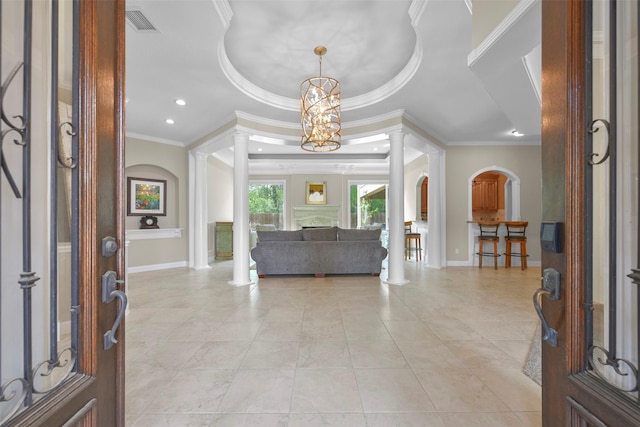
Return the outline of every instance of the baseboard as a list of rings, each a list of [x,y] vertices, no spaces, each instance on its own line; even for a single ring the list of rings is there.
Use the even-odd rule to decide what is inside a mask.
[[[127,270],[128,273],[134,273],[151,271],[169,269],[173,268],[188,267],[188,261],[179,261],[181,262],[176,262],[159,264],[140,266],[133,267],[129,267]]]
[[[465,260],[448,260],[446,265],[450,267],[466,267],[477,266],[477,264],[473,264],[472,262]],[[541,261],[531,261],[527,261],[528,266],[533,266],[540,267],[541,265]],[[515,263],[514,267],[519,267],[519,264]],[[500,266],[498,267],[504,267],[502,266],[498,265]]]
[[[454,261],[452,260],[448,260],[446,264],[447,266],[454,267],[468,266],[472,266],[472,263],[466,260],[458,260]]]

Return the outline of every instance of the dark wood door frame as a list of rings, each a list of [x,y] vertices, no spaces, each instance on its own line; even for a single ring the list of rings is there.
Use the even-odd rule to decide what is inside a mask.
[[[543,299],[543,312],[550,325],[558,331],[558,347],[543,343],[542,401],[544,426],[627,426],[640,425],[640,405],[586,371],[585,344],[585,320],[583,314],[585,271],[585,232],[588,226],[585,221],[588,201],[585,196],[586,152],[586,134],[590,111],[588,93],[587,57],[590,49],[587,45],[587,9],[591,2],[580,0],[568,1],[542,0],[542,206],[543,220],[562,222],[563,249],[560,253],[542,252],[542,268],[553,267],[561,273],[560,300]]]
[[[80,340],[78,359],[79,374],[8,423],[12,426],[60,426],[71,420],[81,426],[124,426],[124,324],[118,330],[118,344],[107,350],[103,350],[103,334],[112,327],[119,307],[117,303],[104,304],[101,299],[101,278],[104,272],[114,269],[120,277],[124,277],[124,212],[122,208],[124,197],[123,173],[124,169],[124,41],[125,37],[124,0],[82,0],[77,2],[79,9],[79,121],[79,174],[80,202],[79,206]],[[104,257],[101,253],[101,240],[107,236],[116,237],[120,247],[116,256]]]

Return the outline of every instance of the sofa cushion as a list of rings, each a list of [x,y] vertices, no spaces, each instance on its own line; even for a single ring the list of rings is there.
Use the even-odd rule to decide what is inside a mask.
[[[343,241],[350,241],[379,240],[381,233],[381,229],[346,229],[338,228],[338,240]]]
[[[256,230],[258,240],[263,242],[268,241],[302,241],[303,239],[302,230],[284,230],[272,231]]]
[[[334,226],[329,228],[312,228],[302,229],[303,241],[336,241],[338,228]]]

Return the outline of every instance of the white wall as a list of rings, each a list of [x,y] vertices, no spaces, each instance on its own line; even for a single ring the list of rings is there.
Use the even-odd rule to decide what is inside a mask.
[[[188,184],[186,152],[183,147],[153,142],[135,138],[127,137],[125,141],[125,175],[130,177],[134,174],[147,173],[154,176],[138,176],[136,177],[162,178],[174,183],[168,188],[167,197],[168,206],[172,206],[171,214],[166,217],[160,217],[158,222],[161,228],[174,228],[182,230],[182,238],[138,240],[130,241],[128,252],[129,268],[138,268],[148,266],[169,265],[167,266],[187,265],[188,255]],[[126,230],[139,229],[139,216],[125,217]]]
[[[467,221],[470,217],[471,208],[469,204],[469,179],[477,171],[481,169],[496,166],[506,169],[514,173],[519,177],[521,184],[521,203],[520,207],[521,219],[530,223],[527,232],[528,241],[527,250],[530,255],[529,260],[533,262],[540,262],[539,228],[542,216],[541,207],[541,146],[455,146],[448,148],[446,160],[446,198],[447,224],[446,228],[447,242],[447,261],[466,261],[468,256],[468,228]]]
[[[405,166],[404,183],[404,221],[413,221],[420,220],[420,216],[418,215],[417,198],[417,193],[421,189],[417,187],[419,180],[421,183],[421,178],[428,175],[428,158],[426,154],[424,154],[419,157]]]
[[[207,192],[208,254],[209,260],[215,256],[215,222],[233,222],[233,169],[213,156],[209,156],[207,160]]]

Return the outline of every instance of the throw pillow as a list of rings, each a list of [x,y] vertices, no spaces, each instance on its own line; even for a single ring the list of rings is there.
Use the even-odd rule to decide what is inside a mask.
[[[303,240],[308,241],[337,241],[337,233],[338,227],[331,227],[329,228],[312,228],[302,229]]]
[[[338,231],[338,240],[343,241],[362,241],[379,240],[381,233],[381,229],[344,229],[340,228]]]
[[[302,241],[302,230],[284,230],[272,231],[256,230],[258,240],[263,242],[268,241]]]

